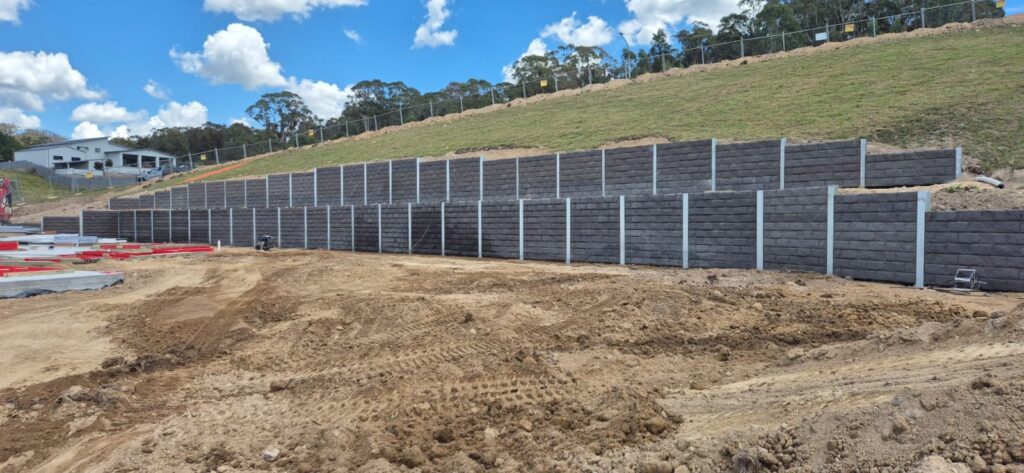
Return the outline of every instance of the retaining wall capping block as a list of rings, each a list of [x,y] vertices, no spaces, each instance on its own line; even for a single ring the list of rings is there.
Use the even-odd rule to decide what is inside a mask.
[[[653,148],[648,146],[607,149],[605,166],[606,190],[606,195],[650,195],[653,191]]]
[[[601,180],[602,176],[602,162],[600,150],[582,152],[564,153],[560,154],[560,196],[564,198],[589,197],[602,196]]]
[[[423,204],[434,203],[438,203],[446,201],[447,182],[446,177],[446,171],[447,161],[420,161],[420,188],[419,203]]]
[[[471,201],[474,202],[480,199],[480,158],[460,158],[449,160],[450,186],[450,191],[449,202],[455,202]],[[488,161],[484,161],[485,171],[485,176],[489,174],[488,165]],[[485,193],[489,186],[485,185]]]
[[[516,159],[503,159],[501,160],[483,160],[483,167],[484,171],[483,200],[492,201],[516,200],[517,188]],[[462,200],[462,197],[472,197],[468,194],[455,194],[455,188],[456,178],[453,170],[452,183],[453,195],[450,201],[455,202]],[[479,196],[479,189],[475,195]],[[473,200],[480,200],[476,196]]]

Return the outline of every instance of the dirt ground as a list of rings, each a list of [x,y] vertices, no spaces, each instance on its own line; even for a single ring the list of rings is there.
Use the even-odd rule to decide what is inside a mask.
[[[131,471],[421,471],[425,472],[614,471],[669,472],[760,471],[819,472],[860,471],[1024,472],[1024,298],[1020,294],[961,295],[798,273],[627,267],[327,252],[231,250],[203,257],[97,263],[127,272],[126,283],[106,290],[4,301],[0,312],[0,472]]]

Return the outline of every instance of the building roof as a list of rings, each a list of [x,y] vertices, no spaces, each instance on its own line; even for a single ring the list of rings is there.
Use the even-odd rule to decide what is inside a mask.
[[[109,137],[97,137],[95,138],[72,140],[56,143],[51,143],[32,146],[24,149],[25,150],[37,150],[61,147],[71,147],[78,144],[91,142],[99,140],[103,140],[109,142]],[[120,146],[119,144],[114,146]]]
[[[143,148],[139,149],[131,148],[122,148],[124,149],[109,151],[105,152],[105,154],[120,154],[124,153],[133,154],[145,153],[154,154],[158,154],[167,157],[176,157],[174,155],[154,149],[150,148]]]

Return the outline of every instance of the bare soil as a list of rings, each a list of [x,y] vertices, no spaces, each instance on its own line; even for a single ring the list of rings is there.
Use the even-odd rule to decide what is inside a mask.
[[[880,471],[1024,471],[1024,298],[1017,294],[959,295],[808,274],[604,266],[328,252],[231,250],[204,257],[97,263],[99,267],[127,271],[126,283],[106,290],[5,301],[0,308],[0,360],[0,472],[131,471],[631,471],[654,472],[780,471],[799,472]]]

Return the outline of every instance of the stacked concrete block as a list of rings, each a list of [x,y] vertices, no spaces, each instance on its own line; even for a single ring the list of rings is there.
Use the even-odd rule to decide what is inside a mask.
[[[760,190],[772,190],[779,189],[780,185],[782,144],[781,140],[767,140],[763,141],[744,142],[718,145],[716,151],[716,190],[721,191]]]
[[[140,243],[153,242],[153,225],[155,218],[153,210],[148,210],[144,211],[137,211],[135,220],[137,236],[135,241]]]
[[[423,204],[446,202],[447,194],[447,182],[446,175],[447,161],[420,161],[420,187],[419,202]]]
[[[567,235],[566,228],[567,222],[566,201],[562,199],[547,199],[545,200],[529,200],[523,201],[523,221],[522,236],[523,258],[531,260],[543,260],[566,261]]]
[[[152,241],[160,243],[171,243],[171,217],[172,215],[170,210],[154,210],[152,216]]]
[[[653,146],[641,146],[606,150],[605,175],[606,196],[618,195],[651,195],[654,191]]]
[[[602,154],[600,150],[582,152],[564,153],[560,155],[559,164],[560,172],[559,197],[564,198],[595,197],[602,196],[602,177],[603,173],[602,162]]]
[[[225,181],[226,203],[227,208],[235,208],[237,209],[246,207],[246,194],[247,190],[245,181],[241,180],[232,180],[230,181]]]
[[[219,182],[210,182],[206,184],[206,200],[208,209],[225,209],[225,199],[226,181]]]
[[[711,190],[711,183],[712,139],[701,141],[676,142],[657,145],[657,194],[675,194],[704,192]]]
[[[159,191],[154,193],[154,209],[168,209],[172,208],[171,191]]]
[[[344,202],[345,205],[362,205],[366,203],[365,184],[364,177],[364,165],[360,164],[356,165],[346,165],[343,172]]]
[[[571,236],[570,240],[571,262],[620,263],[620,199],[616,197],[593,197],[589,198],[571,198],[570,227]]]
[[[212,245],[219,243],[226,246],[231,244],[231,222],[229,209],[215,209],[210,211],[210,230]]]
[[[954,181],[959,176],[959,168],[958,152],[955,148],[944,150],[925,150],[896,153],[866,155],[866,186],[876,188],[907,186],[930,185]]]
[[[109,200],[108,205],[108,209],[112,210],[135,209],[139,208],[139,198],[114,198]]]
[[[392,175],[391,180],[391,203],[396,204],[413,203],[417,203],[418,167],[418,159],[391,160],[391,171]]]
[[[506,258],[519,258],[519,201],[483,201],[481,205],[481,241],[480,250],[483,257]]]
[[[518,169],[519,189],[519,199],[553,199],[558,198],[557,172],[556,171],[557,163],[555,155],[532,156],[519,159]],[[485,172],[485,182],[487,177]]]
[[[353,242],[352,206],[343,206],[335,207],[333,206],[329,208],[330,224],[330,241],[332,250],[352,250]]]
[[[288,207],[292,205],[289,197],[290,189],[290,179],[288,174],[276,174],[268,176],[267,181],[268,187],[269,207]]]
[[[256,208],[256,228],[257,238],[267,235],[271,236],[275,241],[273,246],[277,245],[276,240],[278,237],[277,214],[278,216],[277,208]]]
[[[499,174],[503,171],[493,168],[488,168],[489,164],[478,158],[461,158],[449,160],[449,177],[450,193],[448,201],[453,202],[474,201],[481,200],[480,186],[481,170],[482,162],[485,170]],[[485,181],[485,189],[488,187]]]
[[[847,140],[794,145],[787,143],[785,149],[785,167],[784,180],[785,188],[800,188],[823,187],[834,185],[845,187],[858,187],[860,183],[861,154],[863,150],[861,140]]]
[[[171,197],[171,204],[170,208],[177,209],[184,209],[188,207],[188,190],[186,186],[178,186],[170,189]]]
[[[264,208],[268,207],[266,191],[266,178],[262,179],[250,179],[245,181],[245,207],[252,208]]]
[[[717,193],[689,194],[689,267],[756,269],[757,243],[757,194],[753,192],[715,192]]]
[[[253,238],[254,218],[252,209],[242,208],[235,208],[233,212],[233,224],[232,229],[233,241],[233,245],[239,247],[254,247],[255,242]]]
[[[478,256],[478,202],[452,202],[445,204],[445,216],[444,220],[445,230],[445,254],[451,256]]]
[[[155,195],[150,194],[148,195],[142,195],[138,197],[139,202],[138,204],[138,208],[143,209],[151,209],[155,208]]]
[[[327,167],[325,168],[318,168],[316,172],[317,207],[338,206],[342,205],[341,198],[341,167]]]
[[[326,207],[310,207],[306,209],[307,215],[307,247],[311,249],[328,249],[328,242],[327,211]]]
[[[280,238],[279,245],[283,248],[305,248],[307,235],[305,229],[305,215],[304,208],[300,207],[280,208]]]
[[[505,159],[501,160],[483,160],[483,201],[500,201],[515,200],[522,191],[522,184],[517,176],[517,159]],[[467,200],[481,200],[479,188],[474,198],[467,192]],[[461,201],[453,196],[451,201],[456,202]],[[455,186],[454,176],[452,185]],[[479,177],[474,181],[479,182]]]
[[[857,279],[909,283],[915,283],[917,202],[917,193],[901,193],[842,195],[835,196],[834,274],[841,276],[849,276]]]
[[[191,228],[191,240],[195,243],[211,243],[209,229],[209,215],[207,210],[193,209],[189,220]]]
[[[135,211],[117,211],[117,237],[129,241],[135,241]]]
[[[823,273],[827,272],[828,188],[814,188],[810,189],[790,189],[764,192],[763,241],[764,268],[774,270],[791,270]]]
[[[189,216],[187,210],[171,210],[170,225],[170,243],[189,243]]]
[[[378,215],[378,206],[374,205],[355,206],[355,241],[356,251],[373,252],[378,252],[380,248]]]
[[[983,289],[1001,291],[1024,291],[1024,210],[930,212],[926,215],[925,266],[925,278],[928,285],[950,286],[958,269],[975,269],[980,281],[986,283]]]
[[[441,204],[428,204],[412,205],[412,212],[411,231],[412,253],[419,254],[441,255],[442,251],[442,235]]]
[[[118,220],[116,212],[104,211],[84,211],[82,214],[82,230],[85,236],[94,236],[104,238],[116,238],[118,235]],[[73,233],[78,233],[77,227]]]
[[[683,200],[681,195],[659,195],[657,196],[625,196],[624,216],[625,220],[625,255],[627,263],[632,264],[671,266],[683,267]]]
[[[381,206],[381,251],[387,253],[408,253],[409,238],[408,225],[408,210],[406,205]]]
[[[205,183],[192,183],[188,185],[188,204],[186,208],[193,209],[206,209],[206,200]]]
[[[389,162],[379,162],[366,164],[367,192],[367,204],[390,204],[391,194],[389,184]]]
[[[292,207],[308,207],[314,205],[314,176],[312,172],[294,173],[291,175],[292,183]]]

